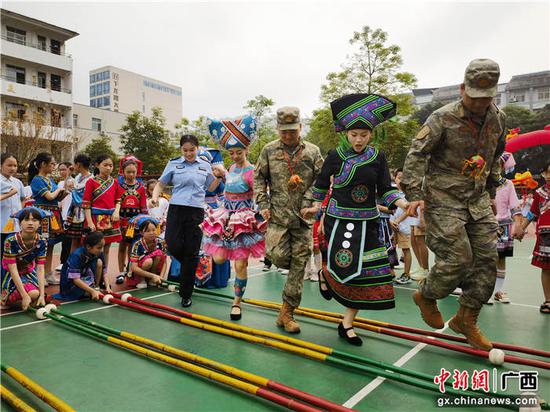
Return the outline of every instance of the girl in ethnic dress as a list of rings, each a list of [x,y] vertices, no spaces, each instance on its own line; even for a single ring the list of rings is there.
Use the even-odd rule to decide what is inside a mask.
[[[132,244],[130,259],[130,276],[126,281],[128,286],[140,288],[146,288],[148,284],[152,284],[159,285],[167,276],[170,265],[170,260],[167,256],[167,248],[166,243],[163,239],[159,237],[160,223],[157,219],[147,215],[138,215],[130,220],[129,224],[134,226],[139,233],[139,238]]]
[[[117,188],[118,184],[111,175],[113,168],[113,162],[109,155],[100,155],[96,160],[96,166],[98,174],[86,182],[82,203],[85,213],[85,227],[92,231],[101,231],[104,236],[105,246],[104,244],[105,266],[108,268],[110,244],[121,241],[120,223],[117,216],[113,216],[115,209],[115,203]]]
[[[113,218],[120,221],[122,240],[119,245],[118,252],[118,258],[119,274],[116,279],[116,284],[123,284],[126,274],[126,267],[129,256],[129,250],[134,240],[134,230],[130,228],[129,223],[130,219],[140,214],[147,214],[147,196],[144,185],[137,178],[141,176],[142,166],[142,162],[133,156],[127,156],[120,160],[119,174],[121,178],[119,178],[116,196],[116,206]]]
[[[82,202],[86,183],[92,176],[89,170],[91,161],[90,157],[84,154],[78,154],[74,159],[74,170],[77,175],[75,179],[75,185],[71,195],[72,199],[67,218],[68,225],[65,232],[65,235],[72,240],[71,247],[71,253],[81,245],[82,241],[83,231],[85,219],[85,213],[82,207]]]
[[[497,264],[497,276],[494,290],[492,296],[486,304],[492,304],[496,301],[502,303],[510,303],[510,300],[503,288],[506,274],[506,257],[513,257],[514,240],[512,236],[512,223],[515,221],[521,221],[522,217],[520,203],[516,193],[515,187],[512,181],[502,177],[496,190],[496,195],[495,200],[497,213],[496,217],[499,225],[498,232],[497,249],[499,258]],[[513,171],[515,164],[514,156],[510,153],[504,152],[501,158],[502,169],[506,174]]]
[[[93,300],[98,300],[100,296],[99,287],[104,281],[106,293],[110,293],[111,291],[109,280],[106,275],[107,269],[105,264],[104,247],[105,246],[103,233],[98,231],[87,233],[84,238],[83,245],[71,253],[67,261],[63,266],[62,270],[61,279],[60,298],[64,300],[77,300],[88,296]]]
[[[59,284],[59,280],[52,272],[52,261],[54,245],[62,240],[63,232],[63,221],[59,202],[69,193],[58,187],[51,175],[55,169],[56,163],[52,155],[46,151],[38,154],[34,160],[30,163],[28,170],[28,177],[32,191],[32,195],[35,201],[34,206],[51,213],[49,225],[49,232],[43,234],[48,240],[48,244],[45,267],[46,273],[46,281],[51,284]]]
[[[391,271],[385,246],[379,238],[379,213],[376,203],[377,195],[388,208],[400,207],[406,209],[407,203],[391,185],[390,175],[384,154],[368,144],[375,126],[396,114],[396,104],[384,97],[372,94],[351,94],[330,103],[337,132],[346,132],[338,149],[329,152],[312,191],[319,207],[329,189],[331,175],[333,179],[332,190],[324,218],[324,232],[328,241],[328,262],[321,278],[321,290],[325,290],[346,308],[343,320],[338,327],[338,335],[351,344],[360,346],[363,342],[354,332],[352,324],[359,309],[393,309],[395,305]]]
[[[265,255],[265,232],[267,228],[267,222],[257,214],[254,207],[253,196],[254,167],[247,159],[247,148],[256,137],[256,120],[251,116],[246,116],[233,120],[209,120],[209,130],[211,135],[223,148],[227,149],[234,163],[230,168],[226,177],[223,207],[208,210],[207,215],[201,226],[204,234],[203,247],[205,252],[213,256],[214,262],[220,264],[227,260],[235,261],[236,276],[234,286],[235,295],[230,315],[231,320],[237,320],[241,318],[241,300],[246,290],[248,260],[250,256],[258,258]]]
[[[532,205],[527,217],[523,222],[522,226],[523,232],[532,221],[537,221],[536,230],[537,238],[534,250],[531,265],[541,268],[541,281],[545,300],[540,307],[540,312],[544,314],[550,314],[550,162],[548,162],[543,170],[542,175],[545,180],[545,185],[539,188],[535,193]],[[521,239],[523,235],[514,237]]]
[[[47,241],[40,236],[43,220],[50,218],[50,213],[34,207],[26,207],[13,216],[19,221],[20,231],[7,237],[3,245],[4,255],[2,260],[1,277],[1,296],[0,301],[2,305],[10,306],[20,303],[23,310],[27,309],[31,303],[35,305],[45,305],[45,289],[44,268],[46,257]]]

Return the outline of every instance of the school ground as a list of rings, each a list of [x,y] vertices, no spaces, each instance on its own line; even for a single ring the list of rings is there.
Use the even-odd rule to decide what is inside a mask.
[[[38,321],[31,314],[12,311],[1,315],[1,363],[16,368],[80,411],[257,411],[284,410],[267,401],[104,343],[48,320]],[[225,363],[325,398],[360,411],[427,411],[437,409],[436,394],[387,379],[295,355],[281,350],[243,341],[148,315],[118,306],[86,301],[62,304],[61,310],[82,318],[159,341],[184,350]],[[550,350],[550,316],[538,313],[542,297],[539,270],[529,264],[534,238],[516,244],[515,257],[509,260],[506,287],[512,303],[485,307],[480,317],[480,328],[494,341]],[[477,370],[488,369],[493,375],[493,366],[485,359],[433,346],[357,329],[364,342],[362,347],[350,346],[337,336],[336,325],[298,316],[303,332],[295,337],[432,375],[438,374],[440,369],[466,371],[471,375]],[[392,323],[426,329],[411,298],[415,284],[396,288],[397,308],[389,311],[361,311],[360,316]],[[264,272],[257,261],[251,265],[246,297],[279,302],[285,277],[276,271]],[[235,323],[277,333],[284,333],[275,326],[276,311],[243,304],[243,319]],[[190,312],[215,317],[229,322],[230,301],[195,293]],[[336,302],[323,300],[319,295],[317,283],[305,281],[302,306],[336,312],[343,310]],[[506,363],[496,369],[498,374],[509,371],[538,371],[539,396],[550,401],[550,370]],[[161,288],[131,291],[133,296],[180,308],[178,294]],[[2,384],[38,411],[51,409],[2,372]],[[447,321],[458,308],[457,298],[451,296],[438,303]],[[511,382],[510,392],[519,393],[517,380]],[[232,284],[218,292],[231,295]],[[2,410],[12,410],[3,401]],[[483,410],[474,406],[463,410]],[[453,334],[447,327],[443,332]]]

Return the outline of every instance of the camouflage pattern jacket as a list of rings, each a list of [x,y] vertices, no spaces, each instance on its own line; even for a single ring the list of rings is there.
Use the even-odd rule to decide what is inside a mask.
[[[322,168],[323,160],[319,148],[313,144],[302,140],[293,155],[285,156],[285,146],[279,139],[265,145],[260,154],[255,169],[254,190],[256,203],[260,210],[269,209],[271,213],[271,222],[289,228],[298,228],[302,222],[308,226],[313,222],[302,219],[300,212],[301,208],[311,207],[313,203],[312,187]],[[302,181],[295,190],[290,190],[287,183],[292,175],[289,166],[289,160],[295,174],[299,175]]]
[[[493,103],[488,109],[485,118],[478,121],[467,111],[461,100],[442,107],[431,114],[414,139],[405,161],[404,174],[401,186],[408,201],[425,200],[427,210],[463,217],[467,211],[476,221],[492,212],[490,199],[494,198],[500,177],[500,164],[499,159],[505,147],[505,115]],[[482,167],[475,167],[476,156],[483,158]]]

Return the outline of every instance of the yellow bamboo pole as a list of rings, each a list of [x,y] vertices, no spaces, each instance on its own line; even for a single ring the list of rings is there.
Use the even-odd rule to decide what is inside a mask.
[[[30,406],[2,385],[0,385],[0,397],[5,401],[13,408],[17,411],[24,412],[36,412],[36,410]]]

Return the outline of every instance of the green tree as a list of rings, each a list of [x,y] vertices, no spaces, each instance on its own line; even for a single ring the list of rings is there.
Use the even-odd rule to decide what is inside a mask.
[[[544,129],[545,126],[550,125],[550,104],[543,107],[543,108],[536,111],[535,114],[532,125],[532,130],[540,130]]]
[[[506,115],[506,127],[509,129],[520,128],[522,133],[534,130],[533,125],[535,118],[535,113],[528,109],[520,106],[514,105],[507,105],[502,108],[502,110]]]
[[[309,124],[310,128],[306,138],[309,141],[315,144],[320,148],[323,155],[327,154],[329,150],[333,149],[337,146],[341,136],[335,132],[332,114],[330,107],[324,107],[320,109],[314,110],[312,119]]]
[[[173,157],[177,152],[170,139],[169,133],[165,126],[165,120],[161,108],[156,107],[152,109],[152,115],[148,117],[137,111],[135,111],[127,117],[126,122],[121,129],[123,133],[121,140],[124,152],[135,156],[143,162],[143,174],[158,174],[162,172],[169,158]]]
[[[445,104],[442,102],[430,102],[418,109],[412,114],[411,118],[415,120],[420,125],[424,124],[427,119],[431,113],[443,106]]]
[[[248,100],[246,104],[243,108],[250,111],[250,113],[254,115],[258,124],[258,138],[249,146],[248,158],[251,163],[256,163],[256,162],[263,147],[268,143],[278,138],[274,119],[272,115],[272,109],[275,103],[273,100],[262,95],[258,95],[252,99]]]
[[[90,157],[93,163],[99,155],[108,154],[112,159],[116,169],[118,162],[118,156],[114,151],[110,143],[110,138],[104,135],[100,135],[92,140],[84,149],[83,152]]]
[[[411,115],[413,108],[408,91],[416,86],[416,77],[410,72],[400,71],[403,61],[400,54],[401,48],[396,45],[387,45],[388,34],[380,29],[372,29],[368,26],[364,26],[361,32],[355,32],[349,42],[354,49],[353,53],[342,66],[342,71],[329,73],[327,77],[328,83],[321,86],[321,99],[325,104],[346,94],[355,93],[376,93],[391,97],[397,102],[399,115]]]

